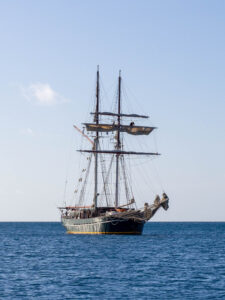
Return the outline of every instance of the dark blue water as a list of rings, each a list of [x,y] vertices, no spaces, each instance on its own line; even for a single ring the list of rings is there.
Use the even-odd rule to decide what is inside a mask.
[[[150,223],[146,225],[143,236],[73,235],[65,234],[64,228],[58,223],[0,223],[0,299],[129,299],[225,299],[225,223]]]

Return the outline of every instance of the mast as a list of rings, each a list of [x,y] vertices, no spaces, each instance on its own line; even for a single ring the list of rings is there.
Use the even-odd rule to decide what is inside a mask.
[[[98,150],[99,137],[99,133],[100,132],[96,131],[96,135],[94,141],[95,156],[95,175],[94,194],[94,198],[93,202],[95,209],[97,206],[98,188]],[[99,85],[99,65],[97,68],[97,75],[96,92],[96,103],[95,118],[95,122],[97,126],[99,123]]]
[[[118,125],[117,136],[117,142],[116,147],[117,151],[119,151],[121,147],[120,136],[120,125],[121,115],[120,117],[121,109],[121,71],[119,71],[118,86],[118,114],[117,121]],[[121,154],[117,153],[116,156],[116,178],[115,203],[115,207],[118,207],[119,197],[119,155]]]

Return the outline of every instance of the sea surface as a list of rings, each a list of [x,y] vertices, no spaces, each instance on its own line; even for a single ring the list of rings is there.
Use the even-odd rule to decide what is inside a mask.
[[[225,223],[157,223],[151,222],[145,225],[143,236],[99,235],[67,235],[60,223],[0,223],[0,299],[55,299],[191,299],[225,299]]]

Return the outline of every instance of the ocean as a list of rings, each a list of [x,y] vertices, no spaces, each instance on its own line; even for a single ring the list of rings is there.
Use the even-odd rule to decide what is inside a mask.
[[[142,236],[102,235],[68,235],[60,223],[0,223],[0,299],[55,299],[191,299],[225,299],[225,223],[165,223],[151,222],[146,225]]]

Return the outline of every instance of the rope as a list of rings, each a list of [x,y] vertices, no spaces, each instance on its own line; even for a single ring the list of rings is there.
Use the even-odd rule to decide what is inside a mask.
[[[87,181],[89,174],[90,168],[92,159],[92,155],[91,155],[88,163],[88,167],[87,167],[85,179],[80,193],[79,201],[79,205],[81,205],[83,203],[86,189],[85,190]]]

